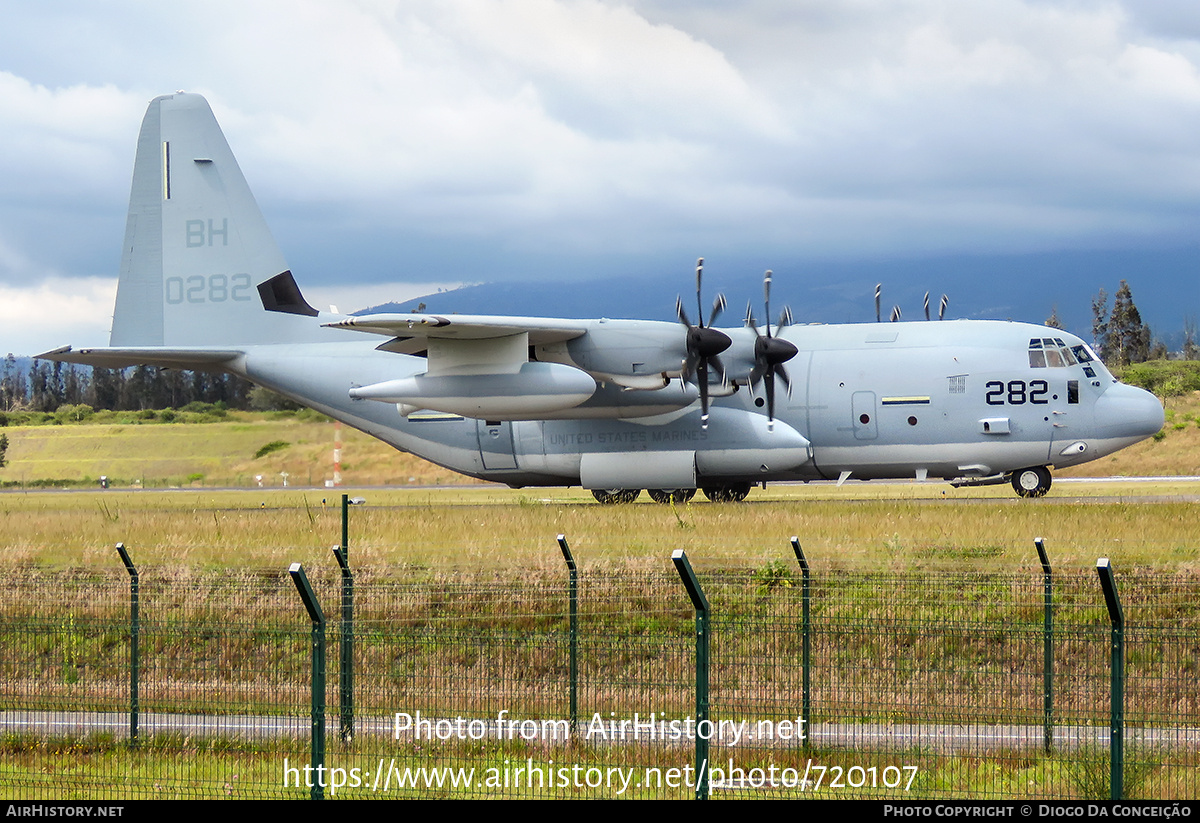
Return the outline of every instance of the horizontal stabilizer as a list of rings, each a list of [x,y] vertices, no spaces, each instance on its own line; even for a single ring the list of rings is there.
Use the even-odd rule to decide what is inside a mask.
[[[79,364],[102,368],[122,368],[139,365],[148,365],[169,368],[192,369],[219,368],[223,364],[243,354],[241,350],[153,347],[135,348],[131,347],[75,348],[65,346],[36,356],[39,359]]]

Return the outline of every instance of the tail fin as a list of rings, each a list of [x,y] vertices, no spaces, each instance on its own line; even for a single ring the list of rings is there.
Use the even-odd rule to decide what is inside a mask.
[[[177,347],[292,342],[322,339],[315,311],[304,302],[207,101],[201,95],[180,93],[153,99],[144,118],[138,142],[110,345],[114,347],[147,346]],[[279,311],[280,294],[289,298],[289,308]],[[267,300],[274,300],[274,311],[265,311]]]

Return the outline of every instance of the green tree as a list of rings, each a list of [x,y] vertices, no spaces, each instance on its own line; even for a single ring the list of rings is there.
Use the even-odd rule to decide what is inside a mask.
[[[1151,336],[1149,327],[1144,324],[1133,300],[1130,288],[1126,280],[1121,280],[1119,288],[1114,297],[1112,312],[1108,321],[1106,332],[1105,361],[1117,366],[1123,366],[1148,360],[1151,352]]]
[[[1109,316],[1107,292],[1102,288],[1092,302],[1093,322],[1092,327],[1093,347],[1098,356],[1103,360],[1107,360],[1108,338],[1108,320]]]
[[[6,464],[7,460],[6,455],[7,449],[9,445],[9,441],[6,434],[0,434],[0,468],[3,468]]]

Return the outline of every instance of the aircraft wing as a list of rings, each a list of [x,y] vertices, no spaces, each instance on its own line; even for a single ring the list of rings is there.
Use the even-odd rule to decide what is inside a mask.
[[[383,313],[349,317],[333,323],[323,324],[329,327],[390,336],[392,340],[378,347],[381,351],[409,354],[416,354],[428,349],[428,339],[459,340],[484,340],[507,337],[527,333],[529,346],[563,342],[585,335],[593,321],[478,315],[450,315]]]

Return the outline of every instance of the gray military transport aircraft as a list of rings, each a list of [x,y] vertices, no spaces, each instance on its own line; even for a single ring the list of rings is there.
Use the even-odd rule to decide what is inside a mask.
[[[725,298],[717,298],[706,324],[699,308],[700,270],[697,266],[697,321],[678,303],[679,322],[413,314],[346,315],[321,313],[307,303],[274,240],[208,104],[197,94],[176,93],[152,100],[140,129],[110,345],[102,348],[62,347],[39,357],[100,367],[154,366],[229,372],[281,393],[408,452],[464,474],[513,486],[584,486],[602,503],[630,502],[645,488],[659,502],[688,500],[701,488],[712,501],[741,501],[755,484],[784,481],[938,477],[961,484],[1010,483],[1021,497],[1043,496],[1051,485],[1050,469],[1092,461],[1155,434],[1163,425],[1163,408],[1152,394],[1117,382],[1084,341],[1059,329],[1002,321],[898,322],[793,326],[786,311],[777,324],[714,328]],[[777,405],[776,380],[788,389]],[[768,319],[770,273],[764,282]]]

